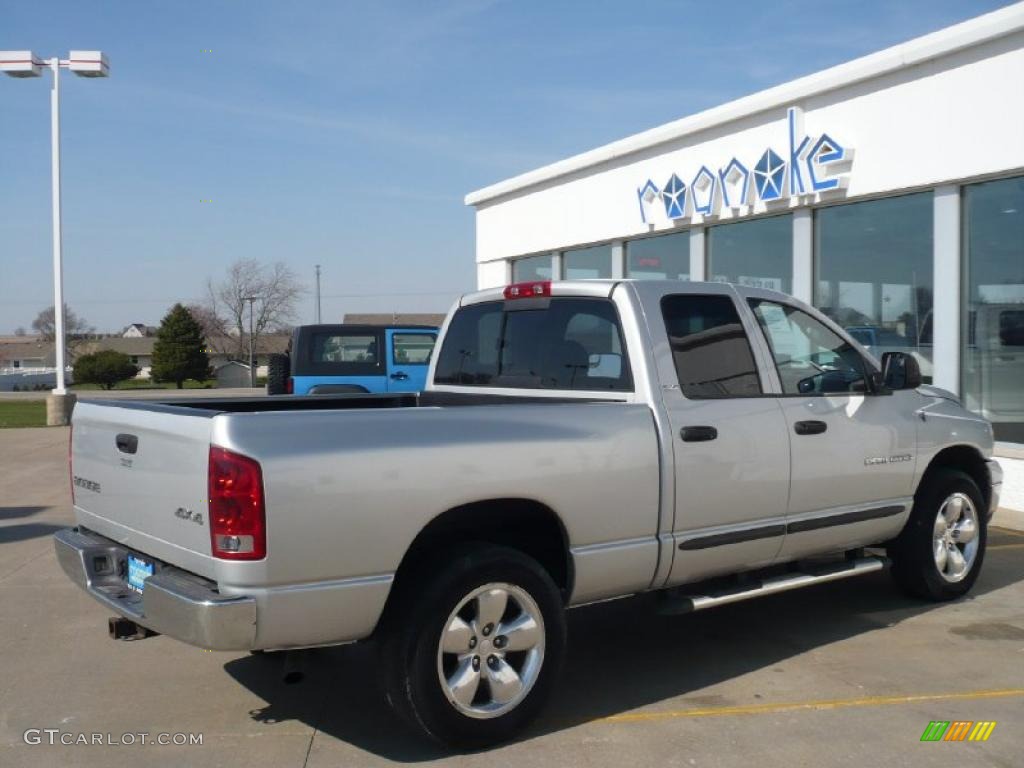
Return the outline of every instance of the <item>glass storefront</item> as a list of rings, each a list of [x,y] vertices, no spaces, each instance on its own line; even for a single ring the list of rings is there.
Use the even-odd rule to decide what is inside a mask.
[[[841,325],[877,358],[887,351],[907,351],[917,357],[925,383],[932,381],[933,235],[933,193],[928,192],[829,207],[815,211],[814,241],[816,288],[814,305]]]
[[[600,245],[564,252],[563,257],[563,267],[564,279],[571,280],[576,279],[611,278],[612,272],[611,245]]]
[[[517,259],[512,262],[512,282],[526,282],[536,280],[552,280],[552,257],[549,253],[537,256]]]
[[[933,380],[934,192],[930,190],[901,196],[828,206],[814,210],[814,305],[832,318],[878,358],[886,351],[908,351],[918,359],[925,382]],[[997,439],[1024,443],[1024,176],[962,185],[962,326],[960,358],[961,393],[967,407],[993,421]],[[793,289],[793,222],[790,213],[706,227],[707,279],[768,288],[790,294]],[[627,279],[689,279],[691,232],[678,231],[624,242],[622,268]],[[613,271],[611,244],[563,251],[561,275],[552,275],[552,256],[545,254],[512,260],[512,280],[518,282],[529,280],[611,278]]]
[[[689,280],[689,231],[673,234],[630,241],[625,244],[626,254],[626,277],[636,279],[668,279]]]
[[[791,214],[709,227],[707,231],[707,273],[711,281],[728,282],[790,293],[792,289],[792,271],[793,251]]]
[[[963,191],[963,265],[964,325],[961,338],[962,392],[966,406],[993,421],[996,439],[1024,443],[1024,176],[964,186]]]

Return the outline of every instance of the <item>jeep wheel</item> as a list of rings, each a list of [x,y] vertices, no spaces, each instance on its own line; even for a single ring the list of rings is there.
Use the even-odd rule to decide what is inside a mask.
[[[954,599],[968,593],[978,575],[984,558],[987,538],[987,522],[982,494],[971,477],[957,470],[941,469],[926,476],[915,498],[913,510],[906,526],[888,552],[893,559],[892,573],[898,584],[912,595],[938,601]]]
[[[565,641],[564,613],[559,591],[545,570],[535,561],[517,551],[483,544],[453,551],[438,569],[424,569],[420,574],[433,573],[434,577],[409,579],[389,608],[381,650],[387,700],[398,714],[427,735],[444,744],[459,748],[481,747],[510,739],[534,718],[547,697],[560,667]]]

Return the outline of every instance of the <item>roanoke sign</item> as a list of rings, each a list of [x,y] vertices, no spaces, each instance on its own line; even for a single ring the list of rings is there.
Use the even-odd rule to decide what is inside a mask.
[[[824,132],[818,137],[806,135],[803,130],[803,114],[801,109],[792,106],[787,113],[788,135],[788,149],[782,156],[769,145],[749,167],[735,157],[713,169],[703,164],[689,180],[673,172],[660,188],[651,178],[636,190],[642,221],[647,224],[664,209],[665,216],[671,220],[688,219],[695,215],[716,217],[723,207],[731,210],[734,216],[748,213],[755,201],[769,203],[846,189],[853,158],[853,149],[843,145]]]

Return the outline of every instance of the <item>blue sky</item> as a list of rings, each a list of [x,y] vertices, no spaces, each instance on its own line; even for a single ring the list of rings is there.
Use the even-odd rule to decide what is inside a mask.
[[[64,239],[67,301],[100,330],[116,330],[131,322],[157,323],[171,303],[201,298],[206,280],[240,257],[285,261],[312,284],[313,264],[323,264],[323,317],[334,322],[346,311],[444,311],[454,296],[475,286],[473,214],[461,201],[467,192],[526,170],[1001,7],[1005,2],[938,0],[699,3],[620,1],[257,2],[237,0],[25,3],[8,1],[2,10],[0,49],[32,49],[42,56],[95,47],[108,53],[113,74],[107,81],[62,77]],[[0,334],[29,324],[40,309],[52,303],[51,271],[48,79],[1,79],[0,84]],[[313,320],[310,294],[298,320]]]

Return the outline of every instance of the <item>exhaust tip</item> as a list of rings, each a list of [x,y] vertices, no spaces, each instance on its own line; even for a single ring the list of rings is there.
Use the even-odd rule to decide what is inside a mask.
[[[160,634],[141,626],[127,618],[118,616],[108,618],[108,631],[110,639],[129,641],[140,640]]]

